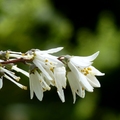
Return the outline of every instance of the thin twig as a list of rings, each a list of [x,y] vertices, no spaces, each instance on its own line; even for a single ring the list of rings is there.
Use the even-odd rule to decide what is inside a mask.
[[[5,61],[0,62],[0,64],[7,64],[12,63],[23,62],[24,63],[28,61],[28,62],[32,60],[30,59],[18,58],[20,59],[17,59]]]

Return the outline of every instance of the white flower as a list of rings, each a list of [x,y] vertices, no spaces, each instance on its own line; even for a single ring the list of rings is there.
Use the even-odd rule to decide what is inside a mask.
[[[38,73],[38,71],[36,70],[32,70],[32,72],[30,74],[30,79],[29,77],[30,81],[29,84],[30,82],[30,96],[32,100],[34,94],[35,92],[36,97],[41,101],[43,98],[43,92],[47,90],[50,90],[50,88],[44,80],[42,74],[43,73]]]
[[[45,51],[35,50],[34,54],[35,54],[33,61],[33,62],[39,69],[43,74],[44,76],[44,80],[45,78],[48,84],[58,87],[57,88],[57,90],[58,94],[62,101],[63,102],[65,101],[64,97],[64,93],[62,88],[65,88],[66,86],[66,71],[63,63],[56,58],[58,57],[48,54],[50,53],[54,53],[59,51],[64,48],[60,47],[58,48],[50,49]]]
[[[69,71],[67,75],[69,83],[71,87],[72,92],[73,94],[74,102],[75,104],[76,96],[77,93],[80,97],[84,98],[85,94],[85,90],[90,91],[88,92],[93,92],[94,87],[100,87],[100,83],[99,82],[95,76],[95,75],[97,76],[101,76],[105,74],[103,73],[102,73],[92,66],[91,65],[93,60],[98,56],[99,52],[96,52],[96,53],[92,55],[87,57],[83,57],[75,56],[69,57],[68,66],[71,71]]]

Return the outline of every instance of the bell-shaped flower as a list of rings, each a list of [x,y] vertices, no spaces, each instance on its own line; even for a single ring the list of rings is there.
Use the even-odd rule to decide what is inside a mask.
[[[57,90],[58,94],[60,97],[63,103],[65,101],[64,97],[64,93],[62,88],[65,88],[66,86],[66,71],[63,63],[57,59],[58,57],[52,55],[49,53],[54,53],[59,51],[64,48],[60,47],[58,48],[51,49],[44,51],[42,51],[37,49],[34,51],[34,55],[33,62],[34,63],[36,67],[38,67],[40,71],[41,71],[44,76],[44,77],[48,83],[49,84],[57,87]]]
[[[69,83],[71,87],[72,93],[73,93],[74,103],[75,103],[76,98],[76,94],[77,94],[81,97],[83,98],[85,95],[85,90],[90,91],[88,92],[93,92],[94,87],[100,87],[100,83],[99,82],[95,76],[102,76],[105,74],[103,73],[102,73],[92,66],[93,60],[98,56],[99,52],[96,52],[96,53],[90,56],[86,57],[72,56],[68,58],[68,66],[70,70],[67,75]]]

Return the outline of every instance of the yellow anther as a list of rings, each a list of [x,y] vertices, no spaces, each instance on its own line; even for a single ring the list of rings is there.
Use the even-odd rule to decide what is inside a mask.
[[[82,72],[84,72],[83,68],[81,71]]]
[[[88,73],[84,73],[85,77],[87,74]]]
[[[89,74],[89,71],[86,70],[86,74]]]
[[[86,90],[83,88],[82,86],[82,90]]]
[[[14,80],[19,81],[20,79],[20,77],[16,77],[16,79]]]
[[[26,86],[22,86],[22,89],[27,90],[27,87]]]
[[[49,69],[53,72],[54,72],[54,68],[52,67]]]
[[[48,62],[47,58],[45,61],[46,62]]]
[[[52,85],[55,85],[55,81],[51,82],[54,84]]]
[[[24,52],[23,54],[22,52],[22,56],[25,56]]]
[[[91,71],[92,70],[89,66],[87,69],[87,70]]]
[[[89,74],[89,71],[92,69],[90,68],[85,68],[81,70],[81,71],[85,76]]]
[[[52,65],[51,61],[50,64]]]

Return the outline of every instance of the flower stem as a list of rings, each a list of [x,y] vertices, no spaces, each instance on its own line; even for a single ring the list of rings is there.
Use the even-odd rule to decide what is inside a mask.
[[[17,59],[5,61],[0,62],[0,64],[7,64],[11,63],[24,62],[22,63],[30,62],[32,60],[30,59],[18,58],[20,59]]]

